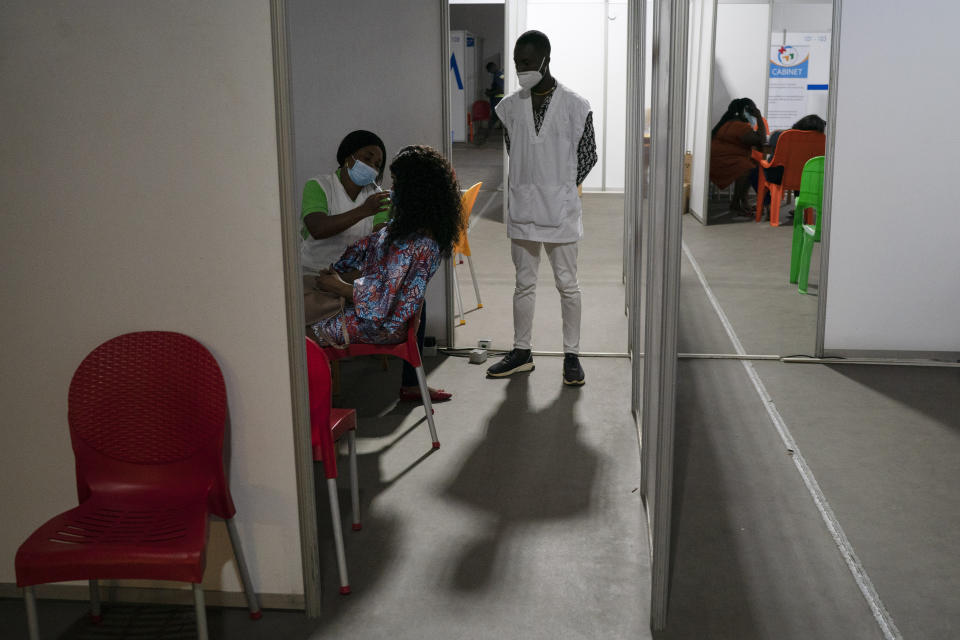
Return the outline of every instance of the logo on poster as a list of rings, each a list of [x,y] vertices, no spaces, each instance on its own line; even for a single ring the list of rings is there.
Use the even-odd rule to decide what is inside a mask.
[[[792,66],[796,63],[798,56],[797,50],[792,46],[781,46],[777,52],[778,63],[779,62],[781,66]]]
[[[770,78],[806,78],[808,74],[808,70],[809,56],[807,47],[800,48],[788,45],[784,45],[777,48],[776,53],[776,59],[770,59]]]

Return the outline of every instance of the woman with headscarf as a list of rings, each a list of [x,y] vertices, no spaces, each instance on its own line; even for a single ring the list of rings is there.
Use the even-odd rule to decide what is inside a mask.
[[[712,132],[710,167],[710,179],[720,190],[734,183],[734,191],[729,208],[733,212],[750,214],[750,208],[746,201],[748,190],[753,181],[755,187],[757,163],[753,160],[751,153],[754,148],[760,148],[765,143],[767,134],[766,125],[761,113],[750,98],[740,98],[732,101]]]

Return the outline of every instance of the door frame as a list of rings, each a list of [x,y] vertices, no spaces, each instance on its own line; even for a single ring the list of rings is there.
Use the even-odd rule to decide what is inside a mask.
[[[303,294],[299,263],[298,230],[294,225],[300,211],[293,197],[295,183],[289,39],[286,0],[270,0],[276,127],[285,295],[294,451],[294,467],[296,482],[305,612],[308,617],[318,617],[321,612],[321,591],[315,483],[310,432],[309,397],[305,346],[306,334],[303,322]]]

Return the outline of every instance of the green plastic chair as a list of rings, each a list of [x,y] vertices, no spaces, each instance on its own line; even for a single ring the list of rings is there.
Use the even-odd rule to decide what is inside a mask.
[[[799,283],[798,290],[802,293],[806,294],[813,244],[820,241],[820,236],[823,193],[824,156],[817,156],[807,161],[803,168],[800,193],[795,202],[794,217],[793,239],[791,255],[790,283]],[[808,208],[813,208],[815,212],[814,225],[804,224],[805,215]]]

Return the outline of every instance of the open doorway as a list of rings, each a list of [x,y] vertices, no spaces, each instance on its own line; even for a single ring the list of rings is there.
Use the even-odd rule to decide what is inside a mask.
[[[767,193],[757,222],[757,187],[749,187],[743,207],[736,204],[735,183],[728,183],[711,160],[727,142],[722,134],[713,130],[729,121],[728,110],[739,100],[748,98],[762,115],[766,142],[752,150],[754,167],[748,181],[756,185],[760,174],[769,178],[771,172],[756,166],[760,160],[771,163],[780,131],[811,128],[806,122],[817,122],[820,130],[809,133],[820,157],[826,152],[827,101],[831,63],[832,1],[826,0],[751,3],[723,0],[695,4],[691,15],[690,32],[687,148],[691,155],[689,215],[683,219],[685,286],[699,298],[704,290],[714,295],[741,341],[744,353],[774,356],[815,355],[821,282],[819,242],[811,242],[810,254],[802,266],[808,286],[798,288],[803,232],[793,214],[796,191],[784,188],[780,197]],[[716,351],[707,344],[681,344],[681,351],[698,353]],[[802,172],[804,162],[795,162],[797,175]],[[815,228],[815,215],[806,221]]]
[[[473,348],[481,340],[493,340],[499,348],[509,348],[509,337],[491,323],[503,313],[502,270],[509,267],[509,245],[503,230],[503,196],[505,185],[503,130],[495,115],[494,107],[504,93],[504,67],[506,59],[504,41],[505,3],[460,3],[452,1],[450,5],[450,50],[449,89],[451,122],[452,160],[461,187],[464,191],[479,183],[479,190],[469,215],[466,250],[453,256],[453,348]]]
[[[491,88],[494,78],[485,67],[492,62],[505,73],[506,94],[517,89],[512,60],[513,39],[528,28],[543,31],[551,40],[551,70],[556,79],[590,101],[599,160],[583,182],[583,238],[579,244],[578,275],[583,300],[580,347],[582,355],[627,355],[628,330],[625,309],[624,262],[624,201],[626,138],[627,1],[588,4],[526,3],[522,27],[513,23],[508,14],[513,3],[482,4],[450,2],[451,46],[455,51],[457,37],[471,38],[481,54],[475,55],[476,81],[473,102],[487,100],[484,90]],[[513,345],[512,301],[515,277],[504,221],[507,161],[501,128],[472,118],[461,141],[456,137],[457,123],[453,123],[453,160],[462,189],[483,181],[470,221],[469,242],[474,269],[472,274],[467,260],[454,260],[455,273],[453,346],[460,349],[475,348],[479,340],[489,340],[493,350],[510,350]],[[560,302],[548,260],[541,258],[533,335],[533,350],[542,353],[562,353]],[[451,104],[451,118],[456,119],[460,107]],[[455,95],[456,76],[451,78],[451,96]],[[458,309],[462,298],[463,314]]]

